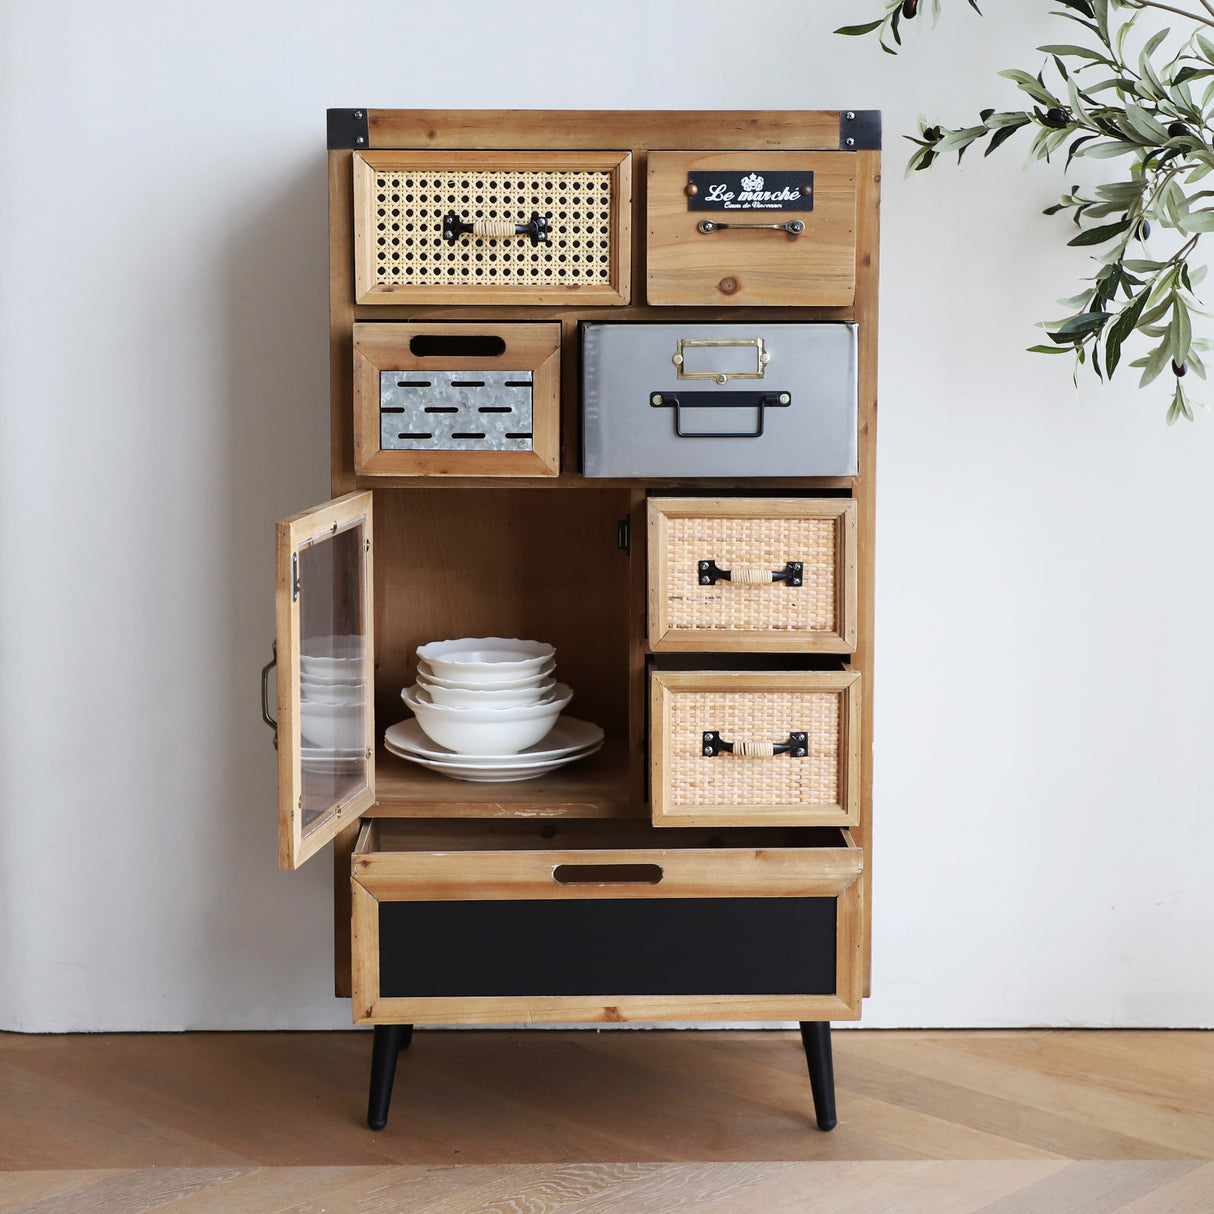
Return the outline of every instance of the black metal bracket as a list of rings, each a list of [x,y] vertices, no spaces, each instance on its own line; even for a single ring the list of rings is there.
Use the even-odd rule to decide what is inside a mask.
[[[551,244],[551,227],[548,219],[533,211],[528,224],[514,224],[514,235],[528,235],[532,247],[537,247],[541,240],[546,244]],[[442,237],[449,245],[454,245],[462,235],[475,235],[475,223],[463,221],[456,212],[452,211],[444,215]]]
[[[794,732],[790,734],[787,742],[775,744],[774,751],[775,755],[787,754],[793,757],[805,757],[808,752],[808,732]],[[734,753],[735,744],[722,739],[718,731],[704,731],[702,735],[703,745],[702,752],[705,757],[716,757],[723,753]]]
[[[650,406],[657,408],[673,408],[675,412],[675,432],[680,437],[699,438],[742,438],[761,437],[764,432],[766,408],[787,408],[791,403],[791,393],[752,392],[740,391],[721,393],[709,391],[699,392],[681,392],[676,395],[657,392],[650,394]],[[681,409],[685,408],[751,408],[756,410],[756,428],[750,431],[725,432],[721,431],[690,431],[683,428]]]
[[[719,580],[732,581],[731,571],[721,569],[713,559],[698,561],[698,579],[701,585],[713,585]],[[799,587],[803,585],[803,562],[789,561],[782,570],[772,571],[772,582],[781,582],[790,587]]]
[[[877,110],[840,111],[840,131],[839,148],[844,151],[880,150],[882,146],[882,112]]]
[[[368,111],[364,108],[350,109],[337,109],[329,108],[327,112],[327,145],[328,149],[366,149],[369,145]]]

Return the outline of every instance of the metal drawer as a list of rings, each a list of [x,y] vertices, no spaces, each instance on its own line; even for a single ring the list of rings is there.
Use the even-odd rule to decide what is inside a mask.
[[[857,326],[849,323],[720,325],[587,323],[582,326],[583,470],[587,477],[774,477],[851,476],[857,472]]]

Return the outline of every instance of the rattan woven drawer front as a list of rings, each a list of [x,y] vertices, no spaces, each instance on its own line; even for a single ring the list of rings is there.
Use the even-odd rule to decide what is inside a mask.
[[[650,498],[648,509],[649,541],[649,637],[652,650],[827,652],[852,652],[856,644],[856,503],[848,499],[736,499]]]
[[[654,671],[651,692],[651,786],[654,823],[660,825],[722,824],[731,825],[855,824],[859,802],[859,674],[852,672],[802,672]],[[708,735],[727,746],[723,752],[709,743]],[[764,747],[776,749],[776,753],[761,754]]]
[[[721,1019],[782,1019],[854,1017],[859,1011],[858,923],[863,853],[844,830],[773,828],[722,833],[714,828],[660,829],[641,821],[497,821],[488,832],[476,823],[382,820],[365,823],[352,863],[355,1020],[362,1022],[472,1022]]]
[[[373,151],[354,155],[355,288],[358,303],[433,303],[566,304],[576,297],[579,306],[629,303],[630,152],[440,151]]]
[[[650,304],[704,306],[849,306],[855,295],[856,229],[856,156],[846,152],[757,151],[653,151],[648,158],[647,300]]]
[[[556,476],[559,471],[559,367],[561,328],[559,323],[469,323],[457,324],[375,322],[354,324],[354,469],[361,475]]]

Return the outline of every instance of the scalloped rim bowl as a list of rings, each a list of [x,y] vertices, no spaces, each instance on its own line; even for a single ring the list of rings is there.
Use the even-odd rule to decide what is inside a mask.
[[[538,674],[546,662],[555,657],[555,647],[546,643],[515,638],[484,637],[451,639],[433,642],[417,647],[417,656],[425,660],[434,676],[466,685],[470,682],[488,687],[504,681],[514,681]]]
[[[572,698],[572,691],[562,683],[555,690],[561,694],[543,704],[511,708],[483,709],[457,708],[433,704],[424,692],[419,697],[417,685],[401,690],[402,700],[414,714],[421,729],[435,742],[457,753],[492,755],[515,754],[543,739]]]
[[[537,705],[554,694],[557,685],[554,679],[548,678],[526,687],[501,689],[493,688],[450,688],[431,682],[427,675],[419,672],[416,686],[427,694],[435,705],[463,708],[482,708],[499,709]]]
[[[423,658],[418,658],[417,671],[419,681],[423,678],[430,684],[453,689],[501,691],[533,687],[549,680],[554,674],[556,663],[554,657],[543,664],[536,673],[514,679],[504,679],[487,682],[474,675],[465,678],[451,679],[435,674],[429,663]]]

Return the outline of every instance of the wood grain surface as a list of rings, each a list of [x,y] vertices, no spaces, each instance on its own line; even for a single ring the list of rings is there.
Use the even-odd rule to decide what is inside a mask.
[[[389,1126],[377,1135],[363,1125],[371,1036],[359,1033],[0,1035],[0,1213],[66,1214],[171,1209],[174,1214],[279,1211],[437,1212],[504,1211],[693,1211],[713,1214],[809,1210],[1009,1214],[1082,1211],[1086,1214],[1207,1214],[1214,1206],[1214,1038],[1209,1033],[1093,1031],[911,1032],[839,1031],[833,1035],[840,1125],[829,1135],[814,1130],[804,1057],[792,1032],[419,1032],[400,1061]]]

